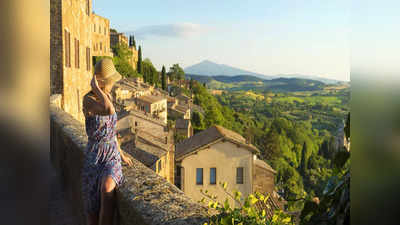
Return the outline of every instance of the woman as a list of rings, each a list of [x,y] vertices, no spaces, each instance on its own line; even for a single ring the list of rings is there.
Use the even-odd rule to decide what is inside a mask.
[[[83,102],[83,109],[85,117],[86,132],[88,136],[88,143],[82,173],[82,188],[88,225],[111,225],[113,221],[115,193],[114,189],[122,183],[123,179],[121,164],[121,160],[131,166],[132,162],[121,150],[117,142],[115,129],[117,120],[117,116],[112,101],[112,97],[110,93],[115,82],[121,79],[121,75],[116,71],[111,59],[101,59],[95,66],[95,71],[91,83],[92,91],[85,95]]]

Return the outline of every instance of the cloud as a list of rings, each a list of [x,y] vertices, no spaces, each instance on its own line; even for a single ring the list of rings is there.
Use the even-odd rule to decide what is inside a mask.
[[[145,39],[152,36],[171,37],[176,38],[185,38],[199,35],[204,33],[211,29],[210,28],[203,25],[191,23],[179,23],[177,24],[155,25],[142,27],[132,32],[126,32],[129,34],[134,34],[136,38],[137,37],[140,38]]]

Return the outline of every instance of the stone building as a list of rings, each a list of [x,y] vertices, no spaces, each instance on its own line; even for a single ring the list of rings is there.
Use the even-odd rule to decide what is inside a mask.
[[[189,106],[188,105],[180,104],[178,105],[174,105],[168,108],[168,115],[171,119],[175,120],[179,118],[183,119],[187,119],[190,120],[191,118],[191,110]]]
[[[266,163],[256,158],[254,155],[260,151],[254,146],[246,142],[245,138],[238,134],[232,131],[219,126],[214,126],[197,134],[177,144],[176,143],[175,154],[176,169],[175,184],[189,196],[196,200],[202,200],[201,189],[207,190],[214,195],[217,195],[219,201],[224,201],[227,196],[230,199],[218,184],[221,182],[227,182],[229,191],[234,189],[238,190],[245,196],[255,191],[259,191],[265,194],[270,193],[274,193],[274,177],[276,172]],[[230,200],[231,205],[235,204],[233,200]]]
[[[83,123],[84,117],[82,111],[82,101],[85,94],[90,91],[90,82],[93,73],[92,56],[97,55],[105,55],[110,56],[109,45],[102,46],[102,51],[94,50],[95,43],[99,41],[105,43],[108,38],[109,21],[106,19],[92,13],[92,0],[50,0],[50,14],[51,18],[50,27],[50,72],[51,82],[50,86],[51,94],[61,94],[62,97],[61,104],[62,109]],[[101,26],[101,34],[96,31]],[[94,27],[97,27],[94,33]],[[107,32],[104,36],[104,30]]]
[[[153,170],[158,174],[163,177],[168,181],[173,184],[174,180],[174,145],[173,136],[168,132],[164,132],[164,136],[156,136],[150,133],[143,129],[137,129],[130,127],[119,130],[118,135],[120,137],[121,149],[130,154],[136,159],[141,162],[145,165]]]
[[[112,58],[113,54],[110,45],[110,25],[109,27],[110,22],[109,20],[93,13],[92,16],[92,42],[93,56],[111,56]]]
[[[129,41],[128,37],[122,33],[112,32],[110,34],[110,45],[111,47],[118,44],[123,44],[129,47],[129,48],[132,52],[132,54],[130,57],[130,63],[132,67],[136,70],[138,59],[138,52],[135,46],[130,46],[128,41]]]
[[[158,118],[164,121],[165,125],[167,122],[167,99],[162,96],[147,95],[143,95],[135,99],[136,101],[136,105],[139,110],[144,112],[150,115],[151,116]]]
[[[127,99],[136,98],[146,95],[151,95],[152,93],[152,88],[143,82],[143,79],[137,78],[122,78],[121,80],[117,82],[114,86],[114,90],[115,98],[117,101],[122,101]]]
[[[166,123],[162,120],[150,116],[150,114],[146,114],[142,111],[133,108],[128,111],[123,110],[127,107],[119,103],[115,103],[118,116],[117,129],[120,138],[121,148],[125,151],[129,153],[138,160],[172,183],[174,183],[174,158],[175,156],[174,151],[175,147],[174,142],[173,132],[169,131]]]
[[[180,118],[176,120],[175,127],[175,133],[178,135],[182,136],[186,138],[193,136],[193,128],[189,119],[182,119]]]
[[[128,40],[127,36],[122,33],[112,32],[110,32],[110,45],[113,46],[119,44],[124,44],[128,46]]]

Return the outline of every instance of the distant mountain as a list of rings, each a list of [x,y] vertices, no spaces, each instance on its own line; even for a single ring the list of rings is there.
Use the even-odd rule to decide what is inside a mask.
[[[185,68],[184,70],[186,74],[196,75],[211,76],[239,76],[237,75],[246,76],[250,75],[262,79],[270,80],[276,78],[295,78],[308,79],[320,81],[326,84],[336,84],[343,81],[336,80],[317,76],[310,75],[294,74],[287,74],[269,75],[265,75],[245,70],[222,64],[218,64],[208,60],[205,60],[199,63]],[[238,82],[240,81],[235,81]]]
[[[259,77],[263,79],[268,79],[268,76],[241,69],[226,65],[222,64],[218,64],[210,61],[209,60],[205,60],[197,64],[187,67],[184,69],[185,73],[198,75],[213,76],[223,75],[224,76],[248,75],[251,75]]]

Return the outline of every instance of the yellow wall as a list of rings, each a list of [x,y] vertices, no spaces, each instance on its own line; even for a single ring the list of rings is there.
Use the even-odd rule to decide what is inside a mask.
[[[210,146],[210,148],[204,149],[193,155],[188,156],[182,160],[181,165],[184,171],[182,174],[183,176],[183,186],[182,188],[185,193],[196,201],[201,200],[203,196],[200,192],[200,189],[208,190],[210,194],[217,195],[219,201],[224,201],[227,196],[219,184],[219,182],[228,182],[228,192],[231,192],[235,189],[239,190],[244,197],[252,192],[252,163],[253,157],[251,152],[246,149],[228,141],[222,142],[222,141]],[[244,167],[244,184],[236,184],[236,167]],[[196,168],[203,168],[203,185],[196,185]],[[210,168],[216,167],[216,185],[210,184]],[[232,205],[234,200],[229,200]]]

